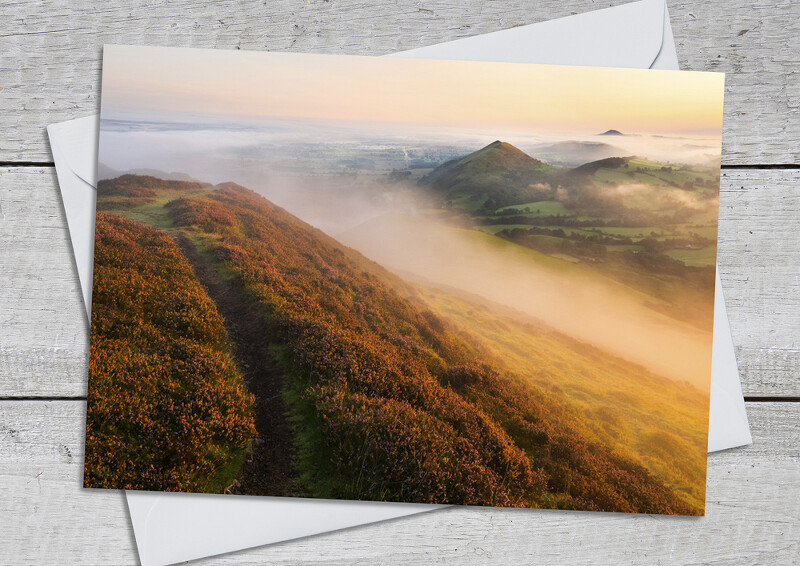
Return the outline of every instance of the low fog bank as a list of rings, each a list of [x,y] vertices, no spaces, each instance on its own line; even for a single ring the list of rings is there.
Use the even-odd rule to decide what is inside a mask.
[[[481,233],[444,226],[429,217],[392,214],[376,218],[336,236],[339,240],[396,272],[408,272],[433,282],[454,287],[515,309],[540,320],[562,332],[595,345],[629,361],[643,365],[655,373],[677,380],[685,380],[703,390],[708,390],[711,358],[711,334],[697,330],[647,308],[649,297],[590,271],[586,268],[540,254]]]
[[[402,128],[397,125],[369,128],[363,123],[286,123],[279,121],[247,126],[239,124],[214,124],[147,123],[101,120],[99,161],[112,170],[125,171],[145,168],[181,173],[212,183],[232,181],[248,186],[259,183],[263,177],[276,173],[321,173],[345,159],[372,158],[387,170],[410,167],[413,161],[429,161],[431,167],[454,157],[461,157],[479,149],[498,138],[510,143],[534,157],[549,162],[573,166],[607,157],[635,155],[656,161],[690,164],[710,164],[719,162],[721,149],[719,138],[638,134],[615,136],[552,134],[545,135],[514,131],[496,131]]]
[[[709,387],[712,336],[647,307],[658,300],[599,274],[587,267],[548,256],[481,232],[456,228],[439,214],[439,200],[410,183],[390,183],[377,176],[354,176],[272,175],[257,182],[257,191],[288,211],[401,276],[408,274],[477,295],[540,320],[561,332],[604,349],[622,358],[641,365],[660,375],[681,381],[685,380],[705,391]],[[664,198],[662,205],[679,203],[693,209],[713,207],[714,203],[695,199],[677,189],[632,184],[620,186],[612,192],[649,199]]]
[[[334,237],[343,232],[376,218],[395,213],[415,215],[438,206],[438,201],[411,183],[387,183],[374,177],[357,177],[343,176],[339,177],[284,175],[272,175],[253,182],[247,186],[306,222]]]
[[[721,155],[721,144],[719,138],[698,136],[694,137],[631,134],[619,136],[607,136],[599,135],[571,137],[537,144],[529,144],[524,138],[517,140],[516,145],[531,155],[550,163],[574,167],[589,162],[610,157],[625,157],[634,155],[654,161],[695,165],[706,165],[719,160]],[[514,143],[513,136],[506,141]]]
[[[668,187],[632,182],[596,189],[594,197],[598,200],[598,204],[615,207],[620,210],[624,208],[635,210],[650,210],[658,213],[683,211],[687,215],[703,212],[714,212],[718,210],[719,198],[715,190],[714,196],[708,195],[673,187]],[[556,193],[556,200],[569,201],[569,195],[562,199]]]
[[[343,142],[318,132],[301,143],[300,136],[235,130],[179,131],[167,128],[101,130],[100,161],[119,172],[143,167],[179,172],[210,183],[233,181],[254,190],[304,220],[387,267],[476,294],[546,322],[550,326],[673,379],[686,380],[707,391],[709,384],[712,334],[695,330],[645,306],[653,299],[602,276],[581,265],[549,257],[486,234],[453,228],[437,220],[441,202],[419,190],[413,178],[392,180],[392,171],[412,169],[413,159],[424,163],[414,170],[415,177],[442,161],[477,150],[497,137],[481,140],[476,132],[474,144],[448,138],[423,148],[398,140],[380,145],[368,145],[365,139]],[[611,140],[594,135],[586,140],[611,142],[629,155],[701,161],[720,154],[718,140],[617,135]],[[660,189],[630,182],[602,195],[615,202],[622,198],[661,208],[713,209],[717,200],[699,201],[677,189]],[[502,137],[536,157],[533,146],[554,140],[511,134]]]

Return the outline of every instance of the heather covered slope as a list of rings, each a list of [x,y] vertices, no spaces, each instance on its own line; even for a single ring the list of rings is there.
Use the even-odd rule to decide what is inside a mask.
[[[592,365],[608,368],[605,384],[615,376],[633,388],[653,380],[642,369],[593,349],[588,356],[581,345],[549,330],[524,331],[474,303],[439,291],[432,293],[405,281],[252,192],[236,185],[159,186],[148,179],[143,187],[154,192],[142,203],[134,181],[132,197],[99,194],[99,205],[107,211],[157,225],[160,231],[107,214],[99,215],[101,222],[130,226],[148,236],[134,247],[116,244],[114,250],[138,250],[126,279],[101,275],[101,279],[136,287],[135,273],[162,286],[145,304],[170,297],[164,283],[194,278],[200,264],[217,272],[215,286],[229,286],[233,297],[247,298],[247,307],[266,322],[261,336],[268,352],[241,357],[241,348],[253,348],[256,341],[229,331],[239,362],[278,364],[283,375],[283,391],[249,385],[256,397],[254,421],[289,419],[293,433],[295,495],[322,497],[665,513],[702,514],[705,449],[694,451],[664,425],[675,405],[638,406],[639,414],[659,415],[648,430],[624,411],[615,419],[599,408],[571,402]],[[149,472],[152,486],[179,455],[180,439],[169,445],[153,444],[147,427],[114,431],[106,411],[102,421],[91,421],[88,431],[107,430],[125,438],[126,450],[115,453],[123,461],[153,461],[147,450],[155,450],[166,464]],[[105,403],[121,414],[140,403],[142,379],[120,379],[117,372],[99,369]],[[144,344],[131,340],[130,348],[161,350],[184,340],[169,323]],[[108,315],[138,333],[141,305],[123,303],[120,310]],[[177,466],[170,477],[182,484],[162,489],[201,491],[220,482],[202,484]],[[197,368],[210,383],[231,383],[231,368],[207,364]],[[282,395],[289,415],[276,414],[260,401],[266,395]],[[185,404],[168,401],[160,419],[176,423]],[[181,379],[166,373],[156,387],[182,393]],[[148,372],[148,358],[132,356],[130,372]],[[107,468],[99,485],[114,486],[121,479]],[[193,318],[218,333],[219,319]],[[229,459],[230,466],[252,476],[258,469],[236,468],[237,460]],[[97,295],[96,300],[114,305],[114,295]],[[93,344],[113,354],[114,349],[93,337]],[[146,402],[152,404],[156,389],[144,389]],[[148,316],[157,329],[164,323],[152,311]],[[246,415],[251,402],[245,394],[240,405]],[[194,441],[194,449],[203,452],[203,441]],[[257,493],[270,494],[270,481]],[[170,359],[153,358],[167,368]],[[259,427],[262,441],[270,428]],[[174,239],[180,240],[184,255],[175,247]],[[242,312],[227,305],[221,312]],[[251,427],[239,440],[254,435]],[[691,400],[685,412],[697,410]]]
[[[253,401],[234,362],[221,317],[173,240],[162,232],[131,220],[99,213],[96,220],[95,252],[84,481],[87,487],[176,491],[221,491],[237,473],[245,451],[255,433],[253,422]]]
[[[220,270],[254,295],[274,329],[272,349],[290,377],[287,391],[300,447],[299,467],[305,492],[324,497],[552,507],[666,513],[700,513],[642,466],[579,432],[566,417],[558,401],[516,377],[479,341],[465,338],[457,328],[391,288],[396,278],[247,189],[229,186],[207,194],[181,199],[168,205],[174,225],[214,258]]]

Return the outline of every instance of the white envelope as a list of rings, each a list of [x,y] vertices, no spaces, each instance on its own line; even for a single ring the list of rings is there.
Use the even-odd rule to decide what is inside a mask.
[[[141,563],[145,566],[169,564],[433,510],[443,506],[377,502],[335,501],[288,498],[140,492],[126,492],[133,527]],[[630,4],[394,54],[389,56],[641,68],[678,69],[677,56],[664,0],[643,0]],[[90,308],[93,248],[98,121],[96,115],[47,127],[87,312]],[[720,281],[717,272],[709,424],[709,452],[752,443]]]

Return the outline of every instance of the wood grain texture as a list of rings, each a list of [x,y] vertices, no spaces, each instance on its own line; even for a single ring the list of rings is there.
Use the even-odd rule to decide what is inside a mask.
[[[457,508],[246,551],[198,563],[203,564],[428,564],[432,562],[456,564],[514,563],[591,564],[739,564],[784,564],[797,562],[800,549],[800,499],[794,496],[800,489],[800,449],[795,431],[800,415],[800,403],[757,403],[747,406],[755,439],[751,447],[709,455],[706,518],[687,518],[481,508]],[[121,492],[80,489],[85,404],[79,401],[0,401],[0,503],[0,509],[14,509],[13,516],[0,512],[0,563],[10,556],[15,564],[136,564],[135,549]]]
[[[47,124],[98,112],[101,45],[105,43],[139,44],[239,49],[377,55],[536,22],[623,3],[628,0],[577,1],[563,2],[558,0],[486,2],[478,0],[402,0],[390,3],[361,0],[247,0],[235,2],[197,1],[145,1],[76,5],[72,2],[29,1],[0,3],[0,123],[3,127],[0,161],[47,162],[51,160],[44,129]],[[669,2],[679,58],[684,69],[727,72],[723,163],[728,164],[800,164],[800,68],[800,3],[790,0],[754,5],[746,0],[684,1]]]
[[[745,395],[758,396],[787,395],[800,397],[800,231],[800,170],[725,170],[721,179],[718,260],[732,333]]]
[[[54,168],[0,168],[0,320],[0,396],[64,396],[85,395],[88,357],[88,326],[80,292],[80,287]]]
[[[88,333],[79,286],[54,169],[30,167],[0,169],[0,255],[10,268],[0,271],[0,358],[0,396],[85,396]],[[800,396],[800,390],[800,271],[800,235],[793,230],[800,215],[800,169],[796,170],[726,170],[722,176],[719,261],[744,391],[753,396]]]

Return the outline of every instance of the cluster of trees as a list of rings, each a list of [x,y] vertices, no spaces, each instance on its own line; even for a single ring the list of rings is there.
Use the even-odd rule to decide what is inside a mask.
[[[699,279],[706,283],[710,273],[713,278],[713,268],[689,266],[662,253],[668,250],[687,247],[702,247],[713,244],[713,241],[693,233],[689,237],[683,238],[679,237],[660,240],[652,236],[636,239],[625,236],[616,236],[605,234],[584,234],[576,232],[566,232],[563,228],[551,229],[538,227],[506,229],[499,231],[495,235],[526,247],[545,253],[562,253],[579,257],[606,260],[628,265],[650,273],[678,276],[685,279]],[[606,245],[640,245],[641,250],[608,251]],[[550,238],[540,238],[536,236],[547,236]]]
[[[172,238],[155,229],[117,216],[98,213],[95,228],[95,256],[89,368],[84,478],[86,487],[174,491],[219,491],[237,470],[230,470],[230,464],[240,457],[255,434],[253,420],[253,401],[229,352],[230,347],[220,315]]]
[[[577,234],[572,231],[569,236],[561,229],[550,230],[550,229],[534,227],[530,229],[513,228],[499,231],[495,235],[528,248],[548,254],[560,253],[578,257],[596,259],[605,258],[608,254],[603,237],[597,241],[592,241],[585,238],[577,239],[570,237]],[[549,236],[549,238],[540,238],[536,236]]]
[[[519,215],[519,211],[514,214],[498,213],[491,212],[491,209],[479,209],[475,215],[470,216],[470,222],[475,225],[525,224],[535,226],[562,226],[579,228],[584,227],[616,227],[639,228],[654,226],[666,226],[686,223],[694,213],[686,207],[676,207],[670,215],[656,214],[647,210],[626,208],[620,204],[618,209],[607,202],[605,207],[601,209],[577,209],[574,214],[560,214],[541,216]],[[604,215],[606,219],[597,218],[579,219],[574,216],[582,210],[588,216]],[[578,201],[573,201],[573,206]]]

